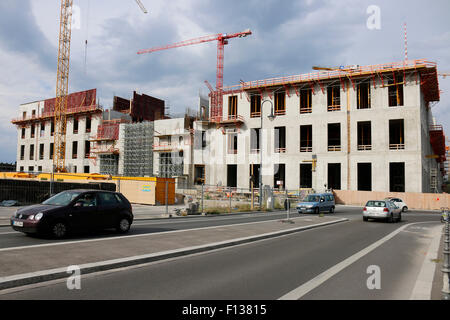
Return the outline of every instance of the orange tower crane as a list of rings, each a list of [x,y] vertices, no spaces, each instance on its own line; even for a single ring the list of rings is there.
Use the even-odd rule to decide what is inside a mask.
[[[224,46],[228,44],[228,39],[239,37],[240,38],[245,37],[252,34],[250,30],[248,29],[242,32],[230,34],[223,34],[221,33],[213,35],[196,38],[179,42],[172,44],[138,51],[138,54],[150,53],[163,50],[196,44],[213,41],[217,41],[217,60],[216,83],[216,93],[212,95],[212,105],[210,117],[214,119],[222,116],[223,100],[223,81],[224,59]]]

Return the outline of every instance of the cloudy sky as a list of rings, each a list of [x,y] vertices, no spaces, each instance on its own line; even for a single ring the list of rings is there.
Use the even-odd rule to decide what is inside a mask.
[[[238,84],[240,79],[247,81],[310,72],[313,65],[334,66],[355,64],[362,65],[385,63],[404,60],[403,22],[408,22],[408,59],[426,59],[437,62],[439,72],[450,72],[450,0],[432,0],[425,2],[418,0],[379,1],[375,0],[239,0],[217,1],[209,0],[142,0],[149,13],[144,15],[134,0],[75,0],[75,27],[72,34],[71,65],[69,86],[71,92],[96,88],[101,102],[106,108],[111,107],[114,94],[128,99],[134,90],[164,99],[173,113],[184,111],[188,107],[195,108],[199,93],[208,93],[204,80],[215,83],[216,63],[216,43],[212,42],[138,56],[138,50],[217,33],[234,33],[250,28],[253,34],[245,39],[232,39],[225,49],[224,85]],[[23,103],[49,98],[55,95],[60,0],[0,0],[0,64],[1,68],[0,87],[0,161],[15,162],[17,132],[10,119],[18,116],[18,106]],[[432,108],[436,118],[450,133],[450,77],[440,78],[441,102]],[[366,24],[371,15],[366,12],[372,4],[380,9],[380,29],[369,29]],[[85,40],[89,41],[85,56]]]

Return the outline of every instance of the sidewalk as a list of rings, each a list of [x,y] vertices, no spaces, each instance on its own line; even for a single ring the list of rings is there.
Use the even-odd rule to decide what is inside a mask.
[[[247,223],[225,226],[208,227],[199,229],[183,230],[149,234],[145,234],[78,241],[55,242],[51,241],[47,244],[22,247],[0,249],[0,259],[2,266],[0,270],[0,290],[17,286],[67,277],[67,267],[73,265],[79,266],[82,274],[134,265],[217,249],[269,238],[342,222],[349,220],[332,217],[314,217],[293,218],[290,223],[281,220]]]

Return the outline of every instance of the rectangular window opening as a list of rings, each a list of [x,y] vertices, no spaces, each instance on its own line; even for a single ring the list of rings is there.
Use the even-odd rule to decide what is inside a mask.
[[[398,119],[396,120],[389,120],[389,149],[392,150],[404,150],[405,148],[404,133],[404,120],[402,119]]]
[[[31,144],[30,147],[30,151],[29,158],[30,160],[34,160],[34,144]]]
[[[234,133],[228,133],[228,154],[237,154],[238,146],[238,136],[236,132],[232,132]]]
[[[51,159],[52,161],[54,154],[54,143],[50,143],[50,148],[49,159]]]
[[[198,185],[202,185],[205,184],[205,165],[195,165],[194,172],[194,184]]]
[[[90,117],[86,117],[86,133],[90,133],[91,131],[91,119]]]
[[[300,152],[312,152],[312,125],[303,125],[301,126],[300,127]]]
[[[77,159],[78,143],[77,141],[73,141],[72,146],[72,159]]]
[[[237,165],[227,165],[227,186],[230,187],[236,188],[237,186]]]
[[[254,189],[258,189],[259,187],[259,177],[260,173],[259,168],[260,168],[260,164],[250,164],[250,183],[249,188],[251,188],[253,182],[253,187]]]
[[[358,142],[358,150],[361,151],[368,150],[372,150],[371,139],[371,124],[370,120],[365,122],[358,122],[357,125],[358,134],[357,138]]]
[[[371,107],[371,96],[370,81],[366,81],[359,83],[357,86],[357,109],[370,109]]]
[[[250,132],[251,136],[250,137],[250,144],[251,144],[250,148],[250,152],[253,153],[259,153],[260,151],[260,128],[252,128]]]
[[[275,164],[274,167],[274,188],[277,189],[285,189],[285,164]]]
[[[39,160],[44,160],[44,144],[40,144],[39,149]]]
[[[275,93],[275,115],[285,115],[286,113],[285,95],[286,95],[285,91],[282,91]]]
[[[286,127],[275,127],[275,153],[286,153]]]
[[[400,162],[398,163],[390,163],[389,170],[390,192],[405,192],[405,164],[404,162]]]
[[[399,106],[403,106],[404,104],[404,99],[403,88],[404,82],[403,75],[400,74],[396,74],[394,79],[390,79],[388,82],[388,86],[389,106],[392,107]]]
[[[328,124],[328,151],[341,151],[341,140],[340,123],[337,123],[333,124]]]
[[[340,190],[341,188],[341,164],[339,163],[329,163],[328,166],[328,188],[331,189],[336,190]]]
[[[312,164],[308,164],[300,164],[300,188],[304,188],[311,189],[312,187]]]
[[[340,95],[340,86],[328,86],[327,89],[327,99],[328,111],[339,111],[341,106]]]
[[[301,90],[300,95],[300,114],[311,113],[312,113],[312,91],[311,89],[307,89],[305,90]]]
[[[228,99],[228,119],[232,120],[237,118],[237,96],[230,96]]]
[[[372,168],[371,163],[358,163],[357,167],[358,181],[358,190],[361,191],[372,191]]]
[[[260,117],[261,115],[261,96],[259,95],[252,95],[250,99],[251,110],[250,114],[251,118]]]
[[[79,123],[78,119],[75,119],[74,117],[73,128],[73,132],[74,134],[78,134],[78,131]]]

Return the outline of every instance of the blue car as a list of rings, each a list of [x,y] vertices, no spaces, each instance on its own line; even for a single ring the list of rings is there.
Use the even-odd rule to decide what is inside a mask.
[[[312,213],[319,214],[319,212],[325,212],[334,213],[335,209],[335,200],[333,194],[329,193],[321,193],[319,194],[311,194],[306,197],[303,201],[297,204],[297,210],[299,214],[304,213]]]

